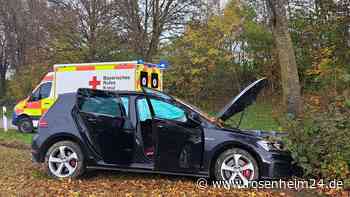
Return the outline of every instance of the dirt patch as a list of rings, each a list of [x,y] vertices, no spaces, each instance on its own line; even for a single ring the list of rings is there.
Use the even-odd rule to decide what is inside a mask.
[[[216,189],[212,187],[202,190],[197,188],[195,178],[190,178],[134,173],[114,172],[100,171],[88,172],[86,176],[79,180],[55,180],[48,177],[43,169],[39,165],[35,165],[31,162],[30,153],[27,146],[18,146],[18,144],[12,144],[9,146],[4,146],[0,145],[0,196],[70,196],[164,196],[227,196],[248,197],[253,196],[257,197],[288,196],[306,196],[302,193],[293,191],[251,190],[234,190]],[[309,196],[316,196],[317,193],[309,193]]]
[[[23,150],[28,150],[30,149],[30,145],[25,144],[21,142],[13,140],[11,141],[7,141],[0,139],[0,146],[7,147],[7,148],[11,148]]]

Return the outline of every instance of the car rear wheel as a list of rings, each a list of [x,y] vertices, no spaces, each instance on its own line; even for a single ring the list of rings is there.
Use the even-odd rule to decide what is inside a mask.
[[[49,175],[55,178],[76,178],[82,175],[84,172],[85,167],[84,162],[84,157],[80,148],[76,143],[69,141],[62,141],[58,142],[51,146],[47,152],[45,159],[45,164]]]
[[[18,129],[20,132],[27,133],[32,133],[34,130],[33,123],[31,118],[25,117],[26,118],[22,118],[19,122],[18,125]]]
[[[225,151],[217,158],[215,165],[215,176],[216,180],[222,180],[245,185],[249,183],[249,181],[255,180],[259,178],[259,170],[258,165],[256,161],[252,155],[246,151],[242,149],[237,148],[233,148]]]

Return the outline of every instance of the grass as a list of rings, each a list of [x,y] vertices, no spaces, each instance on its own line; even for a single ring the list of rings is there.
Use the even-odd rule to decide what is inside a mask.
[[[0,140],[9,141],[17,141],[22,142],[29,145],[30,143],[31,145],[32,139],[34,134],[29,134],[21,133],[16,130],[10,130],[7,132],[6,132],[2,129],[0,129]]]
[[[272,104],[268,103],[257,103],[259,104],[254,104],[247,108],[243,117],[242,122],[239,128],[248,129],[266,130],[269,131],[277,131],[281,130],[280,126],[277,121],[273,118],[272,113]],[[235,128],[238,124],[241,116],[242,111],[241,113],[237,114],[228,120],[226,123],[227,124]]]

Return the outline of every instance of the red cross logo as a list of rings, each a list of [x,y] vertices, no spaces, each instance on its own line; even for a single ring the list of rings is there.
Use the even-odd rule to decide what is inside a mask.
[[[92,80],[90,81],[89,82],[89,86],[92,86],[92,89],[97,89],[97,86],[101,85],[101,81],[97,80],[97,76],[93,76]]]

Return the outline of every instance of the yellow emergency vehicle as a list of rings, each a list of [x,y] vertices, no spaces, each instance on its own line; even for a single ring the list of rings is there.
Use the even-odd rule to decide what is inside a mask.
[[[17,126],[19,131],[27,133],[29,132],[33,132],[36,127],[41,116],[52,106],[56,99],[61,94],[75,92],[80,88],[88,88],[115,91],[117,90],[140,91],[142,87],[147,87],[159,90],[163,90],[162,69],[156,64],[145,63],[138,61],[131,61],[129,62],[116,62],[94,63],[72,64],[60,64],[54,65],[54,71],[47,74],[27,98],[21,101],[15,106],[13,115],[12,124]]]

